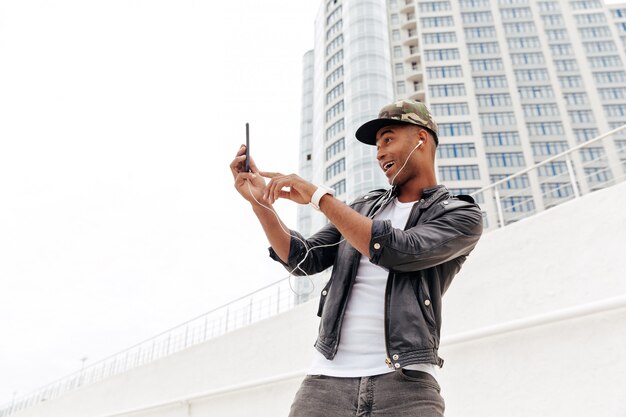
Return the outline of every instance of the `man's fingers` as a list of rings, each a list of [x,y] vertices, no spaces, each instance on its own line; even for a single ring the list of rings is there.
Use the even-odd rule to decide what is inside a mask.
[[[259,172],[260,175],[267,178],[275,178],[279,177],[284,176],[283,174],[274,172],[270,172],[262,171],[264,172]]]

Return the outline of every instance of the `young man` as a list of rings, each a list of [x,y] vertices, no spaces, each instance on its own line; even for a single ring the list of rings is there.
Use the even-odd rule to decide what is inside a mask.
[[[315,274],[333,265],[332,277],[322,291],[318,314],[321,318],[314,361],[295,398],[290,417],[397,416],[443,417],[444,404],[436,378],[435,367],[444,364],[438,353],[441,324],[442,296],[482,234],[482,213],[469,196],[452,197],[444,186],[437,185],[434,164],[437,143],[437,126],[425,104],[405,99],[384,107],[377,118],[366,123],[355,132],[359,141],[377,147],[377,160],[392,186],[391,190],[376,190],[358,198],[349,206],[334,198],[330,189],[317,186],[297,176],[259,171],[251,159],[251,173],[243,172],[245,147],[240,148],[231,166],[236,188],[251,205],[271,244],[270,255],[295,275]],[[286,198],[300,204],[312,204],[328,218],[330,223],[307,240],[293,230],[286,234],[281,220],[268,208],[279,198]],[[263,177],[271,179],[267,185]]]

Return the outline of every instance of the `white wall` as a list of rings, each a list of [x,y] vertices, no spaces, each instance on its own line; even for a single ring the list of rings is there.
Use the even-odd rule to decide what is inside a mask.
[[[444,327],[441,356],[447,361],[440,373],[442,392],[447,404],[446,417],[586,416],[626,417],[626,283],[623,259],[626,253],[626,214],[626,182],[552,209],[508,227],[485,235],[445,296]],[[78,417],[132,416],[151,417],[204,416],[282,416],[287,414],[291,400],[308,363],[317,327],[315,300],[284,314],[179,353],[15,414],[15,416]],[[145,408],[173,401],[170,405]]]

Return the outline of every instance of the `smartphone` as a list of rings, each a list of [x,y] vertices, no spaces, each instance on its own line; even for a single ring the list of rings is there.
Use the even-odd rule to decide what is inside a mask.
[[[249,164],[250,158],[250,153],[249,132],[249,123],[246,123],[246,142],[245,147],[246,145],[246,150],[245,152],[246,156],[244,170],[246,172],[250,172],[250,162]]]

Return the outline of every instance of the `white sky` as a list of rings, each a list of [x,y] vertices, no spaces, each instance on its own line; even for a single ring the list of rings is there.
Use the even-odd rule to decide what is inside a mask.
[[[252,153],[262,169],[289,172],[297,171],[300,112],[302,55],[313,46],[313,23],[319,1],[242,0],[234,2],[179,0],[0,0],[0,406],[53,380],[80,369],[82,357],[88,356],[87,365],[287,275],[267,257],[267,243],[248,206],[234,190],[228,166],[245,133],[244,122],[251,122]],[[277,208],[289,225],[295,226],[295,207],[283,202]]]

